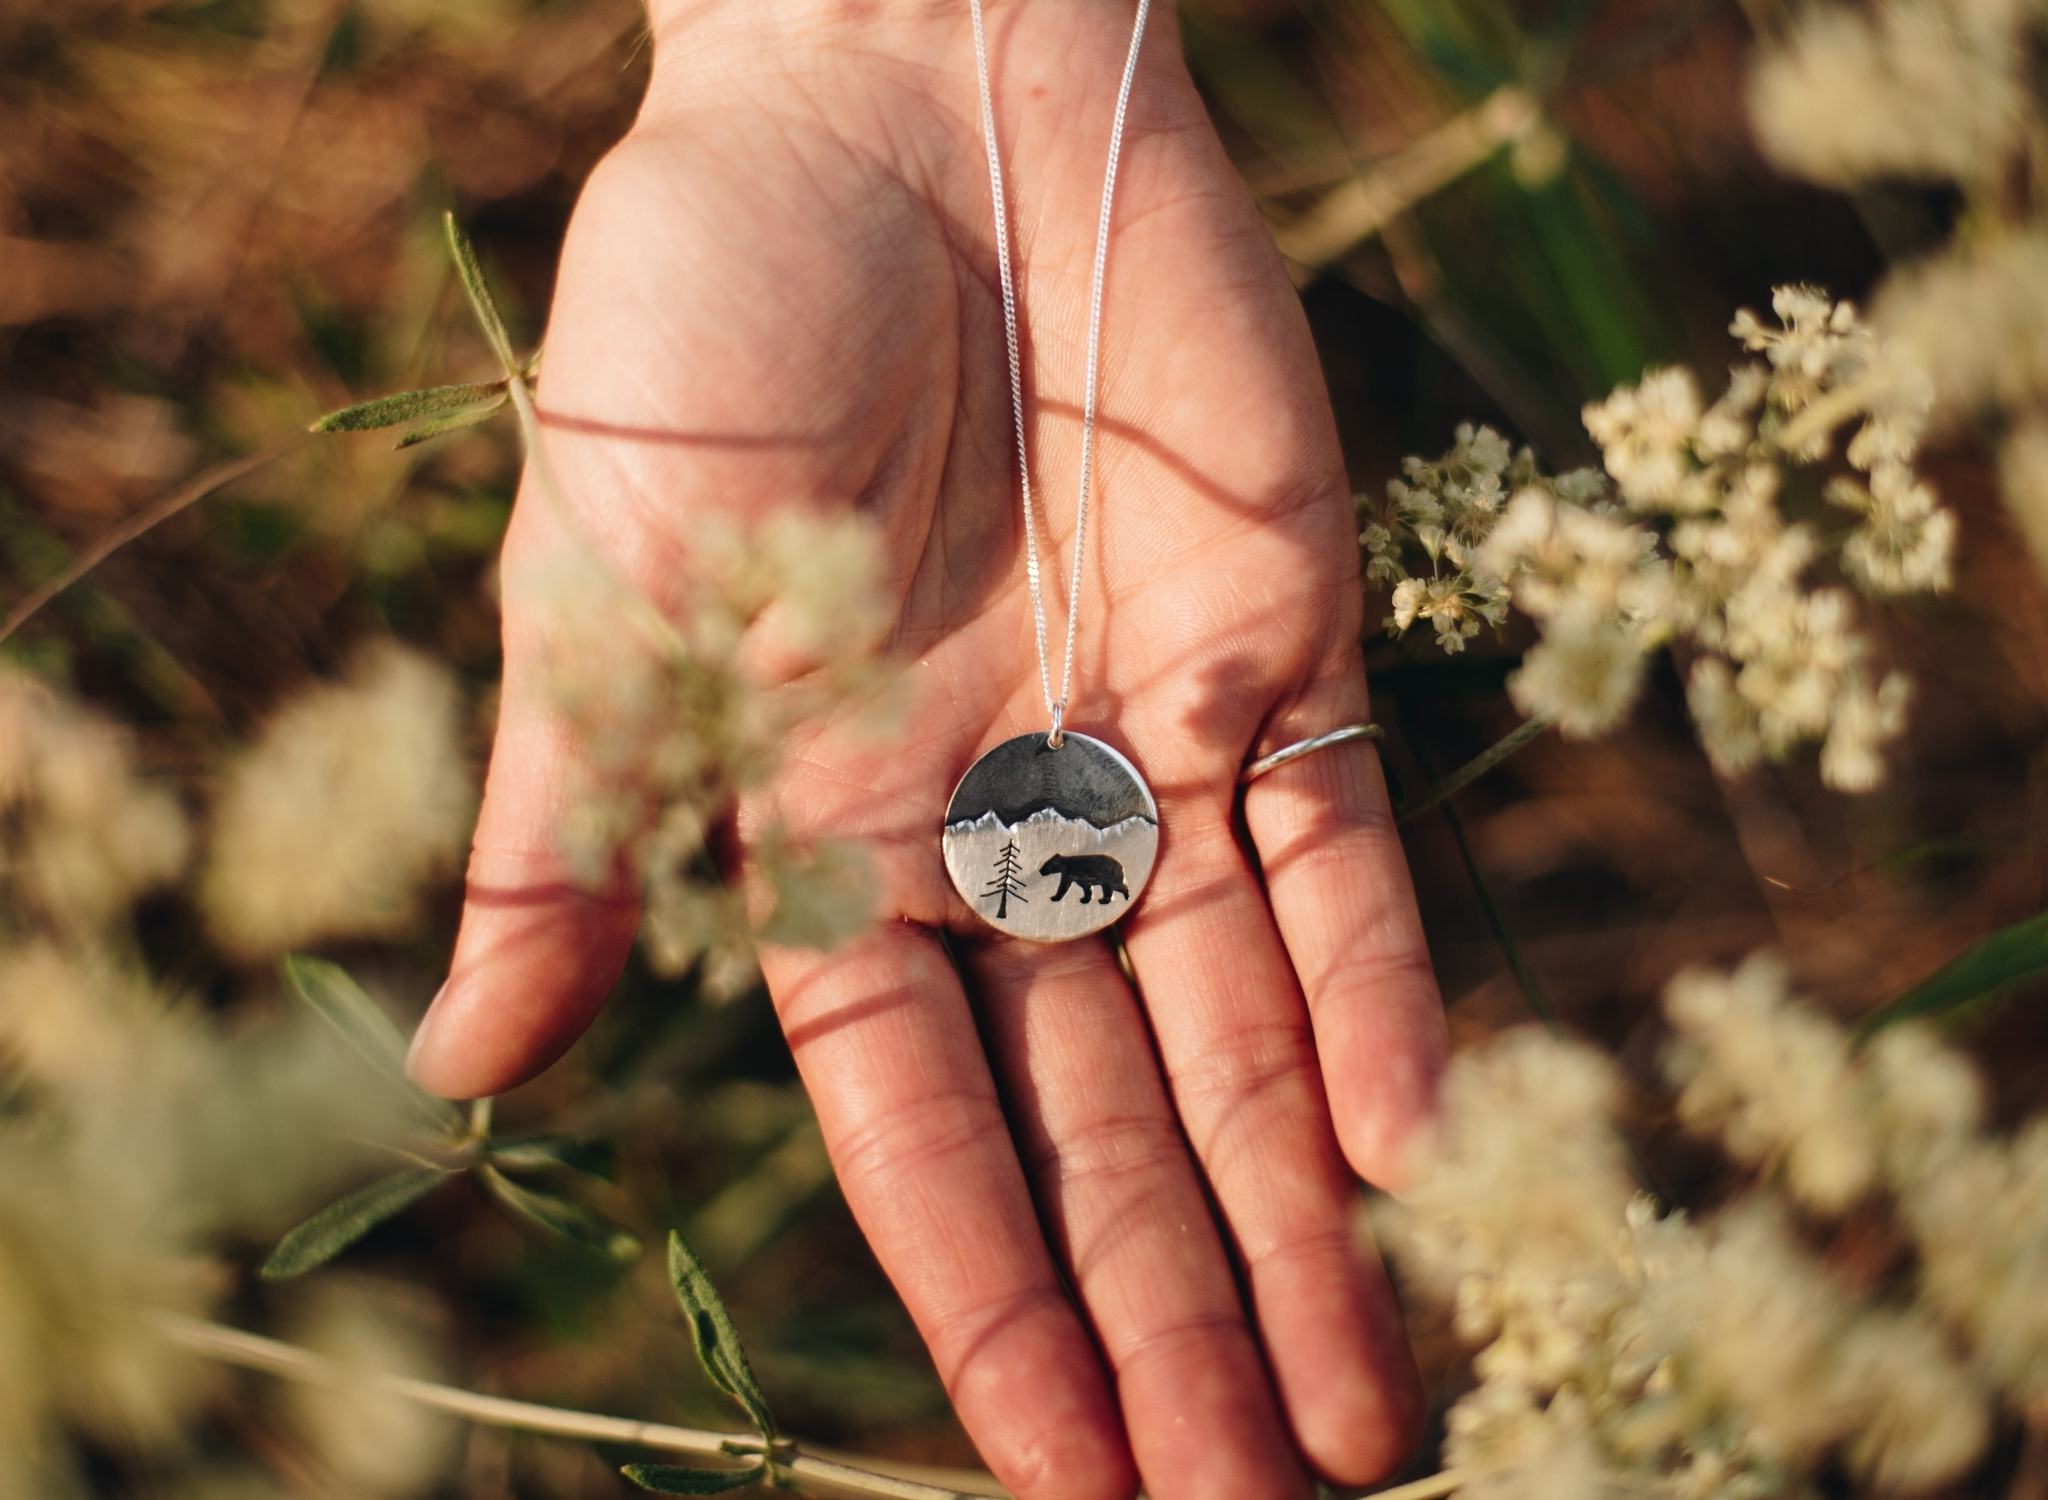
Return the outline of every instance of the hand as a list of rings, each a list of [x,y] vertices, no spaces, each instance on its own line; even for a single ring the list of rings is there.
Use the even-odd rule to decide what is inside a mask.
[[[1246,757],[1367,716],[1353,513],[1306,323],[1263,226],[1203,114],[1162,4],[1136,86],[1109,264],[1101,437],[1071,724],[1131,753],[1158,795],[1163,844],[1153,881],[1124,924],[1137,995],[1100,939],[1040,948],[991,935],[950,889],[937,838],[952,785],[981,750],[1046,725],[1033,650],[986,177],[965,3],[849,6],[842,0],[733,0],[662,31],[643,118],[590,179],[568,237],[547,344],[542,409],[671,434],[659,444],[556,425],[549,448],[583,524],[653,598],[672,588],[695,517],[798,500],[861,506],[883,531],[896,614],[890,648],[910,664],[917,706],[896,744],[801,743],[740,832],[772,812],[802,835],[868,839],[882,886],[882,922],[833,953],[767,951],[762,966],[851,1206],[925,1336],[961,1417],[997,1476],[1024,1500],[1127,1495],[1138,1475],[1159,1500],[1305,1493],[1302,1460],[1337,1482],[1370,1482],[1400,1461],[1420,1421],[1420,1392],[1387,1284],[1360,1237],[1353,1175],[1387,1184],[1431,1102],[1444,1044],[1439,1007],[1374,748],[1353,742],[1292,763],[1238,794]],[[519,565],[562,549],[561,518],[523,494],[506,542],[504,702],[451,979],[424,1024],[412,1067],[425,1087],[465,1097],[504,1089],[544,1067],[582,1031],[618,973],[636,927],[631,903],[576,893],[551,845],[576,754],[537,683],[542,624]],[[1133,9],[1103,0],[993,4],[991,41],[1033,388],[1032,453],[1052,559],[1071,541],[1088,280],[1109,120]],[[1048,568],[1054,650],[1064,607],[1064,562]]]

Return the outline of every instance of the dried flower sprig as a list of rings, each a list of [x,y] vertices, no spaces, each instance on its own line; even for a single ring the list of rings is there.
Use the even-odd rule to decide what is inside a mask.
[[[1873,335],[1851,306],[1793,286],[1774,294],[1775,323],[1739,312],[1730,332],[1762,360],[1736,368],[1724,393],[1708,404],[1689,371],[1663,369],[1585,409],[1586,429],[1602,449],[1605,468],[1548,477],[1492,430],[1465,426],[1441,460],[1410,459],[1362,530],[1368,581],[1391,588],[1390,631],[1398,636],[1426,618],[1443,650],[1456,653],[1486,624],[1499,628],[1511,604],[1536,621],[1539,637],[1508,684],[1518,708],[1575,736],[1598,735],[1618,723],[1637,699],[1649,653],[1680,644],[1692,655],[1687,692],[1703,743],[1719,768],[1732,773],[1819,740],[1823,779],[1841,790],[1866,790],[1883,778],[1882,746],[1902,733],[1908,684],[1898,673],[1875,674],[1849,591],[1810,577],[1831,551],[1845,579],[1872,598],[1938,591],[1948,586],[1955,522],[1911,467],[1931,400],[1926,382]],[[1779,503],[1787,472],[1827,460],[1835,427],[1858,421],[1826,498],[1857,517],[1853,528],[1831,545],[1813,524],[1789,519]]]
[[[1933,388],[1932,420],[1949,425],[1989,416],[2003,434],[2003,494],[2043,569],[2048,569],[2048,467],[2040,459],[2048,406],[2048,182],[2041,169],[2048,140],[2048,103],[2037,62],[2048,35],[2048,10],[2030,0],[1894,0],[1868,5],[1831,0],[1798,10],[1782,38],[1764,48],[1750,78],[1750,113],[1766,154],[1789,173],[1847,191],[1898,180],[1951,185],[1962,203],[1951,239],[1885,277],[1873,297],[1873,323],[1888,342],[1929,375]],[[1907,488],[1884,495],[1875,499],[1903,527],[1906,552],[1924,532],[1922,498]],[[1911,570],[1911,562],[1879,552],[1878,566]]]
[[[1444,1458],[1467,1495],[1535,1497],[1646,1492],[1705,1497],[1805,1493],[1808,1478],[1837,1465],[1873,1492],[1912,1492],[1962,1478],[1984,1451],[2001,1405],[2015,1417],[2048,1388],[2048,1325],[2036,1293],[2048,1269],[2048,1128],[2038,1121],[2008,1138],[1986,1133],[1977,1071],[1922,1028],[1896,1026],[1859,1051],[1840,1027],[1793,994],[1783,965],[1760,957],[1731,973],[1681,975],[1665,998],[1675,1037],[1667,1062],[1681,1117],[1758,1175],[1747,1191],[1703,1221],[1666,1209],[1635,1189],[1618,1126],[1627,1089],[1612,1063],[1588,1046],[1530,1030],[1511,1032],[1454,1060],[1447,1084],[1445,1125],[1415,1188],[1377,1216],[1390,1249],[1419,1290],[1448,1304],[1459,1332],[1475,1345],[1476,1386],[1452,1407]],[[1793,1226],[1798,1212],[1825,1221],[1889,1206],[1918,1267],[1879,1286],[1854,1285],[1830,1269]]]
[[[691,608],[680,619],[654,618],[623,601],[608,574],[574,558],[545,580],[543,606],[553,620],[544,688],[582,755],[564,834],[575,874],[596,889],[625,876],[644,893],[643,948],[657,972],[676,975],[698,964],[706,994],[730,995],[752,978],[754,940],[827,947],[859,930],[872,916],[863,850],[848,842],[801,845],[774,825],[755,831],[747,854],[754,899],[728,882],[713,855],[713,830],[741,797],[770,780],[794,734],[832,720],[887,714],[894,670],[878,653],[880,556],[871,529],[860,517],[781,513],[746,531],[707,524],[697,534]],[[790,670],[781,683],[764,683],[750,663],[769,634]],[[609,663],[602,675],[588,672],[595,651]]]

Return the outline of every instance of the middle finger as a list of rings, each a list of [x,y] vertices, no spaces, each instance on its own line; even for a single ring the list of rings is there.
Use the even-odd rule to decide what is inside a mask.
[[[1137,1002],[1106,945],[1096,938],[1046,946],[992,937],[965,945],[985,1034],[1043,1219],[1111,1364],[1132,1448],[1149,1494],[1183,1500],[1206,1496],[1239,1500],[1306,1494],[1306,1481],[1282,1422],[1208,1203],[1163,1085]]]
[[[1319,1072],[1306,1007],[1258,880],[1228,820],[1190,805],[1167,824],[1173,830],[1143,903],[1128,920],[1127,943],[1181,1119],[1245,1268],[1254,1316],[1298,1443],[1320,1471],[1341,1483],[1360,1484],[1380,1479],[1404,1458],[1422,1420],[1419,1384],[1386,1276],[1356,1237],[1357,1185],[1341,1158]]]

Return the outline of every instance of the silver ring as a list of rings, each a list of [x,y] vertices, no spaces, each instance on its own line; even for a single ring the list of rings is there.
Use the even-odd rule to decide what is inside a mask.
[[[1355,740],[1377,740],[1383,736],[1383,730],[1375,723],[1359,722],[1346,725],[1283,747],[1251,761],[1241,773],[1240,784],[1246,784],[1288,763],[1325,748]]]

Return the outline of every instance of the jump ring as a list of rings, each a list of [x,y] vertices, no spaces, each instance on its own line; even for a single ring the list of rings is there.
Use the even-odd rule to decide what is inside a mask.
[[[1376,740],[1382,738],[1384,731],[1375,723],[1358,721],[1285,746],[1251,761],[1241,773],[1240,784],[1247,784],[1284,765],[1322,749],[1355,740]]]

